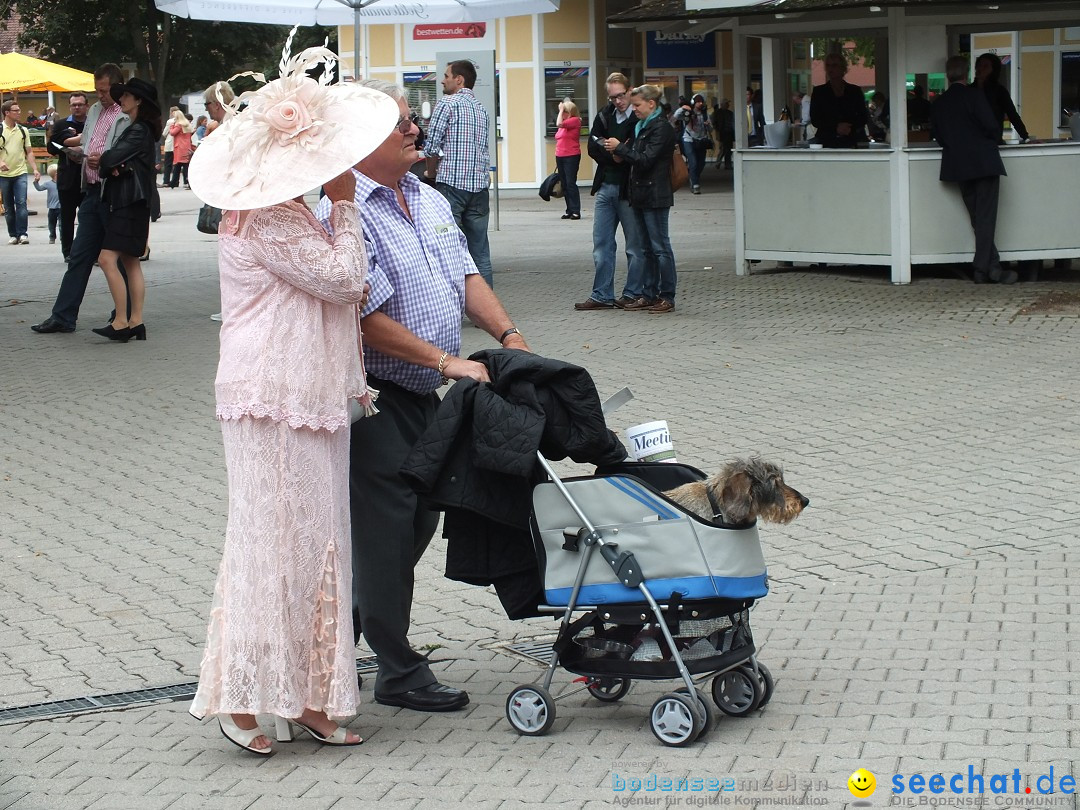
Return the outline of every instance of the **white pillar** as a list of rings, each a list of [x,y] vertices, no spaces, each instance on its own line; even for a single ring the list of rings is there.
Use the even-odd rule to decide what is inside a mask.
[[[784,99],[786,95],[785,46],[784,41],[777,37],[762,37],[761,42],[763,113],[766,123],[772,123],[778,119],[780,110],[786,102]]]
[[[745,90],[748,85],[747,48],[746,37],[741,33],[737,19],[732,26],[734,85],[732,104],[735,120],[734,188],[735,220],[734,226],[736,275],[749,275],[750,267],[745,258],[745,226],[742,196],[743,192],[741,150],[748,148],[747,120]]]
[[[889,37],[888,41],[889,91],[891,119],[890,140],[893,150],[890,161],[890,196],[892,232],[891,237],[891,281],[895,284],[907,284],[911,282],[910,174],[906,140],[907,128],[906,99],[907,25],[904,8],[891,6],[888,11]]]

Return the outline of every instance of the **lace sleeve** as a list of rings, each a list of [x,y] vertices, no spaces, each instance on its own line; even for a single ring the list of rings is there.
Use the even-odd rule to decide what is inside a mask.
[[[354,202],[342,201],[334,204],[329,215],[334,234],[329,244],[325,233],[314,218],[286,205],[275,206],[255,212],[248,225],[249,243],[253,259],[269,271],[296,287],[323,300],[340,304],[359,303],[363,294],[367,263],[359,221],[359,212]]]

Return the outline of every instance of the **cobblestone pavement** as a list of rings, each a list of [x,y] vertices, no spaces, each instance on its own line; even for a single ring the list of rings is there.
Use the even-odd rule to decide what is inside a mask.
[[[437,541],[421,563],[413,642],[433,648],[440,679],[469,689],[473,701],[463,713],[426,715],[374,705],[367,685],[357,728],[368,740],[359,750],[320,749],[304,740],[260,761],[228,746],[213,726],[194,723],[181,702],[0,726],[0,810],[281,808],[607,806],[620,801],[681,807],[721,798],[732,806],[851,805],[846,778],[861,765],[878,775],[872,808],[929,794],[890,796],[892,775],[987,774],[986,807],[1076,807],[1059,778],[1078,771],[1077,599],[1080,469],[1080,319],[1076,308],[1021,310],[1051,292],[1080,290],[1080,274],[1046,270],[1036,284],[973,286],[942,270],[916,271],[914,285],[894,288],[880,269],[761,269],[748,279],[734,276],[730,184],[712,178],[700,198],[680,193],[671,220],[679,271],[678,309],[672,315],[573,311],[591,287],[591,212],[580,222],[560,221],[561,209],[520,191],[501,195],[501,231],[491,234],[497,291],[536,350],[589,367],[603,395],[630,384],[637,398],[612,418],[614,428],[667,418],[680,459],[711,471],[733,455],[755,452],[784,464],[787,479],[813,501],[796,523],[762,528],[773,590],[752,615],[760,656],[777,678],[773,702],[746,718],[723,717],[705,742],[669,749],[653,739],[647,717],[664,684],[639,681],[623,701],[606,705],[578,692],[562,701],[549,735],[520,738],[506,724],[503,705],[512,687],[538,679],[543,670],[498,645],[553,635],[551,620],[507,621],[492,592],[441,578],[443,544]],[[3,455],[0,541],[6,576],[0,592],[0,708],[188,682],[196,676],[227,509],[224,473],[212,391],[218,328],[207,316],[218,309],[214,239],[195,232],[196,198],[178,189],[164,193],[165,216],[153,229],[145,343],[110,344],[89,332],[111,309],[103,277],[95,273],[76,334],[36,336],[27,327],[48,315],[63,269],[56,246],[46,245],[42,197],[28,247],[0,247]],[[650,777],[733,781],[722,791],[617,790]],[[989,775],[1015,771],[1033,794],[990,795]],[[1057,794],[1041,796],[1035,779],[1053,768]],[[465,327],[468,351],[492,344],[479,330]],[[554,686],[565,691],[571,679],[561,671]]]

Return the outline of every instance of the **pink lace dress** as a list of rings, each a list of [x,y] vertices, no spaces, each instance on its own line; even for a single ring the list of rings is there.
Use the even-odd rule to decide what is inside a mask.
[[[348,479],[349,461],[348,399],[357,399],[370,410],[373,393],[366,389],[359,346],[357,303],[361,300],[367,263],[354,203],[336,202],[330,215],[335,235],[329,237],[304,204],[291,202],[242,214],[227,212],[222,222],[219,247],[223,320],[216,390],[224,444],[229,492],[228,520],[222,560],[215,589],[198,688],[191,711],[198,716],[225,713],[268,714],[297,718],[306,707],[336,716],[355,715],[359,703],[351,615],[351,547]]]

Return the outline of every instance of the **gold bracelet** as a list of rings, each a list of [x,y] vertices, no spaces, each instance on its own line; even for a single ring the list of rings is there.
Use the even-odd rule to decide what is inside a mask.
[[[449,355],[449,351],[443,351],[438,363],[437,371],[441,377],[441,385],[447,385],[450,381],[444,373],[444,367]]]

